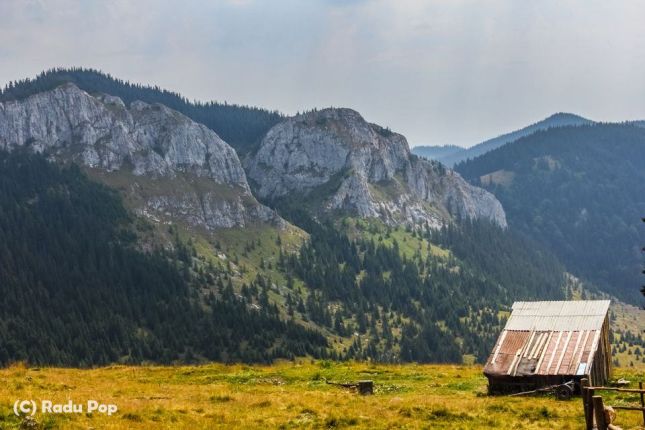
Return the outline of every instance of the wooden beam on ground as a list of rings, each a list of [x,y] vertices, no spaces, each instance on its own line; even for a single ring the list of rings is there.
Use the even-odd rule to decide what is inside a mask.
[[[643,408],[635,406],[613,406],[614,409],[628,410],[641,411],[645,411],[645,408]]]
[[[645,390],[641,389],[631,389],[612,387],[606,387],[600,386],[598,387],[588,387],[591,389],[599,391],[615,391],[619,392],[638,393],[645,393]]]

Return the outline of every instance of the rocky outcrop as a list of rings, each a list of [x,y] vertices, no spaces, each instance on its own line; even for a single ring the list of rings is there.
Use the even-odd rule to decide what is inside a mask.
[[[73,161],[95,170],[115,175],[129,174],[129,191],[139,212],[154,219],[178,218],[194,225],[208,228],[241,227],[257,222],[285,225],[273,210],[255,201],[236,152],[211,130],[162,105],[134,102],[128,107],[118,98],[107,95],[91,95],[70,84],[20,100],[0,103],[0,148],[26,147],[62,161]],[[437,227],[452,218],[487,218],[505,227],[505,216],[500,204],[491,194],[468,184],[457,174],[438,164],[411,156],[405,137],[365,121],[357,112],[347,109],[326,109],[291,118],[273,127],[264,138],[257,153],[247,159],[247,173],[254,183],[257,194],[269,200],[283,198],[302,198],[322,212],[344,211],[366,217],[377,217],[389,223],[427,224]],[[114,179],[101,175],[109,183]]]
[[[56,160],[73,161],[91,168],[114,173],[123,172],[160,181],[164,179],[180,179],[187,185],[199,179],[201,186],[189,188],[179,195],[169,187],[152,186],[155,192],[146,194],[138,211],[156,216],[177,216],[194,225],[208,228],[241,227],[253,222],[268,222],[281,225],[284,221],[272,210],[258,203],[252,195],[243,170],[235,151],[211,130],[162,105],[134,102],[128,107],[118,98],[107,95],[92,96],[72,84],[66,84],[53,90],[37,94],[23,100],[0,103],[0,148],[10,150],[16,147],[28,147],[33,151],[45,153]]]
[[[362,217],[377,217],[390,224],[403,223],[415,225],[426,223],[437,228],[450,219],[482,218],[491,220],[502,227],[506,226],[505,214],[499,201],[490,193],[467,183],[461,176],[437,163],[421,159],[411,154],[406,139],[401,135],[367,122],[355,111],[348,109],[326,109],[311,112],[288,119],[272,128],[264,138],[257,152],[245,160],[246,171],[260,197],[272,200],[293,196],[325,212],[339,210],[352,213]]]

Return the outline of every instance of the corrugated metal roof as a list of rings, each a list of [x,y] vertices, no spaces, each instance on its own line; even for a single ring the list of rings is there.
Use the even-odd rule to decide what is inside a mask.
[[[581,368],[583,373],[590,367],[592,359],[597,347],[601,330],[563,331],[510,331],[504,330],[485,366],[483,373],[514,376],[541,375],[576,375]]]
[[[557,302],[516,302],[513,306],[513,311],[490,356],[484,369],[485,374],[517,376],[534,375],[575,375],[588,373],[593,358],[599,342],[603,323],[609,308],[610,301],[561,301]]]
[[[514,302],[512,313],[505,327],[506,330],[526,330],[549,331],[576,330],[599,330],[602,326],[610,304],[610,300],[598,300],[594,301],[552,301],[530,302]]]

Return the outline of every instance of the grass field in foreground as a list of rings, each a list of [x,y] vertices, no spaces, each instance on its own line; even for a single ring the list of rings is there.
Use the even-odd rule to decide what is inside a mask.
[[[583,429],[582,405],[579,397],[568,401],[556,401],[551,396],[533,397],[490,397],[486,395],[486,381],[479,366],[427,365],[374,365],[367,363],[349,363],[307,362],[302,364],[280,363],[271,366],[211,365],[178,367],[110,367],[88,370],[49,368],[28,368],[19,365],[0,370],[0,429],[19,429],[23,419],[14,416],[13,403],[19,399],[48,400],[64,403],[69,400],[85,405],[88,400],[117,404],[118,412],[110,417],[100,414],[35,415],[39,428],[88,429],[202,429],[233,428],[247,429],[352,428],[469,429],[492,428],[515,429]],[[326,384],[325,379],[332,381],[374,380],[377,392],[372,396],[360,396],[345,389]],[[618,424],[626,428],[636,428],[643,420],[638,412],[618,411]],[[645,380],[643,370],[616,369],[614,377],[624,377],[632,381]],[[617,405],[621,400],[607,395],[608,403]]]

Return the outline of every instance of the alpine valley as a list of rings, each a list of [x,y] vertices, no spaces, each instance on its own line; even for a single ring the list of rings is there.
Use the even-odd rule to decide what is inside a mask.
[[[278,358],[368,359],[386,362],[483,362],[514,301],[612,295],[636,303],[628,291],[634,251],[631,243],[639,240],[632,218],[645,213],[636,183],[642,184],[644,129],[635,124],[597,125],[574,116],[552,118],[558,125],[533,128],[453,170],[443,164],[412,154],[404,136],[368,121],[354,110],[343,108],[316,109],[291,117],[259,108],[229,104],[189,102],[176,93],[122,81],[93,69],[55,69],[7,86],[0,95],[0,364],[23,360],[31,364],[90,366],[111,363],[269,362]],[[602,265],[597,246],[627,263]],[[643,342],[626,328],[618,339]],[[616,227],[593,243],[593,231]],[[633,209],[609,213],[608,207],[628,207],[631,198]],[[621,255],[619,241],[630,244]]]

